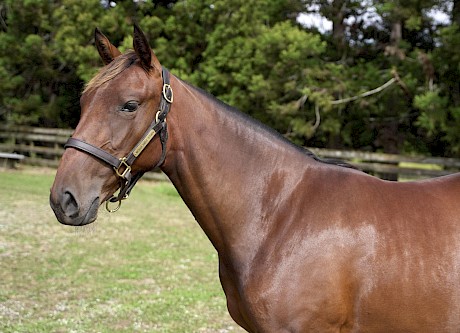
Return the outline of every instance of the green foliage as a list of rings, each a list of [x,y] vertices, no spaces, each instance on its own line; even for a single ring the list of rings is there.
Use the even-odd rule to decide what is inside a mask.
[[[353,148],[392,152],[420,152],[438,155],[454,155],[460,151],[460,136],[458,129],[460,101],[460,50],[460,31],[455,23],[440,26],[427,14],[434,8],[450,10],[448,1],[422,0],[374,1],[340,0],[275,0],[213,0],[113,1],[85,0],[33,0],[23,1],[5,0],[0,6],[0,120],[12,123],[66,127],[76,125],[79,115],[79,95],[83,86],[102,64],[94,47],[93,32],[97,25],[123,52],[132,46],[132,22],[137,21],[149,37],[151,44],[162,63],[180,77],[212,93],[217,97],[266,123],[299,144],[339,148]],[[323,33],[300,26],[296,20],[299,13],[308,11],[319,13],[333,22],[332,33]],[[393,77],[395,81],[391,86],[377,93],[342,103],[332,102],[363,94],[381,86]],[[380,21],[370,21],[364,18],[369,9],[380,15]],[[454,23],[459,17],[455,6],[451,14]]]
[[[211,92],[228,103],[235,106],[264,121],[273,124],[278,130],[282,130],[284,126],[275,126],[280,121],[279,112],[284,108],[290,109],[290,104],[301,96],[300,91],[303,87],[303,77],[301,69],[309,66],[316,61],[314,57],[322,53],[325,45],[321,41],[319,37],[301,30],[297,27],[288,22],[277,23],[272,27],[267,26],[261,21],[258,26],[252,21],[255,30],[241,29],[242,34],[251,33],[251,36],[235,36],[229,39],[222,45],[214,45],[213,40],[205,53],[206,59],[201,63],[202,77]],[[215,38],[220,43],[221,38]]]

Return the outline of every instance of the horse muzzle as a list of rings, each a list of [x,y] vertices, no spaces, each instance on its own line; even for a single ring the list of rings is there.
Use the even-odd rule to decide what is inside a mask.
[[[66,190],[59,194],[51,193],[50,198],[50,205],[54,212],[56,217],[60,223],[67,225],[78,226],[86,225],[95,221],[97,217],[98,208],[100,204],[99,197],[89,200],[88,205],[80,204],[70,190]]]

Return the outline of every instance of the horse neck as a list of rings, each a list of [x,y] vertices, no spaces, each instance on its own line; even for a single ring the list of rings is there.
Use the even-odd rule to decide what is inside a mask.
[[[167,157],[163,169],[173,183],[186,204],[220,255],[230,256],[232,261],[237,261],[239,266],[249,262],[255,255],[264,235],[269,233],[269,219],[265,219],[266,209],[262,206],[268,202],[263,197],[270,192],[269,185],[273,185],[274,173],[279,177],[286,164],[295,164],[296,159],[301,159],[305,164],[305,157],[282,139],[262,128],[251,123],[235,112],[227,110],[224,106],[192,88],[175,79],[175,99],[173,108],[168,117],[168,128],[170,135]],[[289,186],[296,184],[285,184]]]

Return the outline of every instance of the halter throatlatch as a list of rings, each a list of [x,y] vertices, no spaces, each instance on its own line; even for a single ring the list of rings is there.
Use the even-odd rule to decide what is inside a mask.
[[[115,212],[120,208],[122,200],[127,199],[132,189],[140,178],[143,176],[144,172],[139,172],[133,175],[132,172],[132,164],[157,134],[159,135],[162,149],[162,153],[160,159],[154,168],[161,166],[164,162],[166,155],[166,144],[168,137],[166,117],[173,102],[173,91],[170,84],[170,78],[169,73],[164,67],[162,70],[163,84],[160,104],[154,120],[141,139],[126,157],[118,158],[100,148],[99,148],[79,139],[73,138],[69,138],[64,147],[65,148],[74,148],[87,153],[103,161],[113,168],[120,180],[120,189],[117,195],[114,195],[106,201],[106,209],[110,212]],[[118,203],[114,209],[109,209],[109,203]]]

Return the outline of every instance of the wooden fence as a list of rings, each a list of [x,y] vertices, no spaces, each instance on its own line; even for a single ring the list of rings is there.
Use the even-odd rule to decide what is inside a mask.
[[[11,126],[0,125],[0,152],[13,153],[17,153],[27,156],[21,163],[32,165],[40,166],[57,167],[60,158],[63,153],[65,143],[74,130],[47,128],[43,128],[20,126],[9,127]]]
[[[460,171],[460,159],[435,157],[398,155],[394,154],[375,153],[360,151],[350,151],[325,149],[309,148],[315,154],[325,158],[338,159],[346,161],[360,169],[368,173],[387,179],[395,180],[402,179],[416,179],[437,177],[450,174],[455,173]]]
[[[426,178],[440,176],[458,172],[460,168],[460,159],[417,156],[409,156],[373,153],[358,151],[350,151],[310,148],[313,153],[323,158],[340,159],[349,163],[366,172],[388,179],[399,179]],[[74,130],[15,126],[0,125],[0,152],[9,153],[17,153],[27,156],[21,163],[31,165],[53,167],[57,167],[60,157],[64,150],[63,146]]]

